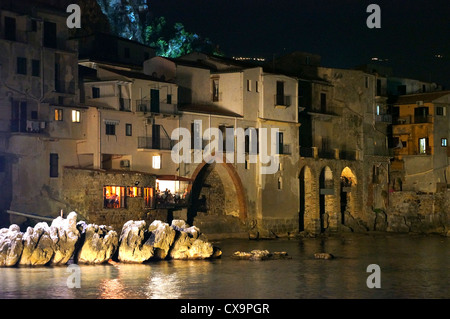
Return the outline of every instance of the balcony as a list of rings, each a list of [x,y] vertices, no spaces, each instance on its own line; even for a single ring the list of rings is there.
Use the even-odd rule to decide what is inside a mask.
[[[375,116],[375,121],[379,123],[385,123],[392,124],[392,115],[388,114],[379,114]]]
[[[75,82],[57,81],[55,81],[55,90],[57,93],[74,94],[75,94]]]
[[[306,147],[300,146],[300,156],[303,157],[314,158],[315,156],[315,148],[313,147]]]
[[[46,122],[41,120],[26,120],[15,119],[11,120],[10,125],[11,132],[30,133],[45,133],[46,126]]]
[[[396,125],[415,124],[432,123],[433,123],[433,117],[430,115],[426,115],[424,116],[404,116],[398,117],[393,120],[393,123]]]
[[[135,101],[136,103],[136,112],[151,113],[165,115],[178,115],[178,111],[177,106],[176,104],[166,103],[159,103],[153,106],[151,104],[151,100],[144,99],[140,99]]]
[[[278,153],[276,154],[283,155],[291,155],[291,148],[289,144],[280,144],[279,146]]]
[[[335,150],[327,149],[319,149],[318,153],[318,157],[320,158],[329,159],[336,159],[336,152]]]
[[[285,108],[290,106],[291,104],[291,96],[284,95],[280,95],[276,94],[275,96],[274,94],[274,104],[276,108]]]
[[[353,161],[357,159],[357,153],[356,151],[340,150],[339,153],[339,158],[343,160],[349,160]]]
[[[171,150],[173,146],[173,141],[168,138],[156,138],[144,136],[140,136],[139,138],[138,136],[138,148],[141,149],[146,149],[165,150]]]
[[[119,110],[121,111],[125,111],[130,112],[131,110],[131,99],[119,98]]]

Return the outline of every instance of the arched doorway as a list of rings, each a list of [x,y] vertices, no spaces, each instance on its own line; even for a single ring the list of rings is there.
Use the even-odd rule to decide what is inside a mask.
[[[228,163],[218,163],[214,162],[210,164],[204,162],[197,167],[192,176],[193,181],[187,215],[187,223],[193,226],[195,218],[200,211],[206,212],[211,215],[220,216],[232,216],[238,218],[241,222],[245,222],[247,218],[247,207],[244,187],[238,174],[233,166]]]
[[[304,166],[300,172],[299,177],[299,231],[307,231],[312,233],[316,233],[316,222],[315,209],[313,197],[314,181],[313,181],[311,169],[307,166]]]
[[[320,232],[324,232],[328,229],[337,227],[336,218],[336,214],[334,209],[335,205],[335,193],[334,184],[333,173],[329,166],[325,166],[322,170],[320,174],[319,181],[319,212],[320,228]]]
[[[357,180],[355,175],[349,167],[345,167],[342,171],[340,178],[340,208],[341,224],[346,225],[346,215],[349,214],[354,217],[355,211],[355,201]]]

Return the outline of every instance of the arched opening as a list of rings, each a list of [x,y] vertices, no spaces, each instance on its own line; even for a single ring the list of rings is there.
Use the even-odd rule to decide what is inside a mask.
[[[299,177],[299,231],[306,231],[310,232],[315,233],[315,221],[313,193],[313,180],[311,170],[308,166],[304,166],[300,172]]]
[[[208,223],[224,224],[228,223],[231,225],[225,225],[221,228],[228,228],[223,232],[229,232],[231,228],[238,229],[232,225],[233,221],[242,224],[247,218],[245,192],[239,176],[232,165],[228,163],[216,163],[216,162],[209,164],[203,161],[196,169],[192,176],[193,181],[187,214],[187,223],[193,225],[200,212],[203,217],[208,217]],[[213,232],[220,232],[218,230]]]
[[[356,195],[356,188],[357,180],[355,175],[349,167],[345,167],[342,172],[340,178],[340,206],[341,224],[346,225],[346,219],[347,214],[354,216],[355,208],[355,201],[354,199]]]
[[[320,228],[320,232],[324,232],[328,229],[337,227],[335,210],[334,212],[335,196],[333,174],[332,170],[327,166],[322,169],[319,179],[320,190],[319,193],[319,212]]]

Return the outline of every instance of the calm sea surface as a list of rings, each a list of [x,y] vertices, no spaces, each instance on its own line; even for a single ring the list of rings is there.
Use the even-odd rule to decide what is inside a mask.
[[[209,298],[256,299],[361,298],[450,298],[449,280],[450,266],[450,238],[435,236],[391,235],[361,235],[349,234],[344,236],[324,238],[285,239],[257,241],[230,239],[213,242],[223,250],[222,259],[191,261],[165,261],[134,265],[126,264],[91,266],[80,266],[81,278],[81,288],[68,288],[67,283],[70,273],[67,267],[19,268],[0,268],[0,298],[62,298],[66,299],[99,298],[154,298],[175,299],[179,298],[196,299]],[[270,251],[285,251],[293,258],[288,260],[246,261],[229,258],[235,250],[250,251],[254,249],[266,249]],[[381,288],[368,289],[366,282],[371,273],[365,272],[369,264],[378,264],[381,270]],[[329,252],[337,258],[331,260],[315,260],[313,254],[317,252]]]

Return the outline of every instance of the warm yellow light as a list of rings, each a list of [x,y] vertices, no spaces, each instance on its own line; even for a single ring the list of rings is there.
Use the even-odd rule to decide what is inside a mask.
[[[160,169],[161,167],[161,156],[159,155],[154,155],[152,158],[152,168],[156,169]]]
[[[78,123],[79,121],[80,123],[80,111],[76,110],[72,110],[72,122]]]

